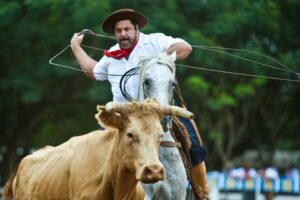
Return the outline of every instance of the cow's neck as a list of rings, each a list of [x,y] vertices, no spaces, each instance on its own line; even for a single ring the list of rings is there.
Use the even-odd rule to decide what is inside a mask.
[[[143,199],[144,193],[143,195],[143,191],[141,188],[140,184],[135,178],[135,173],[133,173],[127,169],[121,166],[120,165],[118,170],[116,170],[116,175],[114,179],[113,185],[114,189],[114,199]]]
[[[114,138],[114,142],[112,142],[112,149],[110,153],[109,158],[106,163],[107,165],[103,168],[106,169],[110,169],[108,174],[108,180],[110,180],[109,183],[105,183],[110,185],[111,189],[114,191],[114,195],[113,199],[115,200],[134,199],[144,199],[144,193],[142,188],[140,184],[136,179],[136,177],[135,172],[134,172],[130,170],[123,164],[122,163],[123,158],[122,157],[122,153],[119,148],[114,148],[116,147],[120,147],[119,136],[119,134],[116,134],[116,138]]]

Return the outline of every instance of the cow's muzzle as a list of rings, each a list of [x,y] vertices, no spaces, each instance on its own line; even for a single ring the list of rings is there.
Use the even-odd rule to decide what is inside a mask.
[[[164,180],[165,176],[164,167],[161,165],[148,165],[150,166],[145,166],[142,171],[141,177],[140,181],[144,183],[154,183],[161,180]]]

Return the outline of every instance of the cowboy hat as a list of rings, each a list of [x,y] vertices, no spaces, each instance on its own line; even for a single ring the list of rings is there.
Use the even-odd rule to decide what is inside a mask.
[[[138,24],[139,28],[141,28],[145,26],[148,22],[148,18],[142,14],[133,10],[134,9],[121,9],[114,12],[105,19],[102,24],[102,29],[105,33],[112,34],[114,33],[114,27],[115,23],[121,20],[130,19],[135,20]]]

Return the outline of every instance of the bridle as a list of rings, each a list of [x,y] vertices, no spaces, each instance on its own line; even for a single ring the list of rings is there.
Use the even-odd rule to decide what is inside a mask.
[[[137,67],[131,69],[124,73],[124,74],[121,78],[119,87],[123,95],[126,99],[127,100],[131,102],[134,101],[142,101],[149,97],[146,96],[145,76],[147,71],[156,64],[158,64],[163,65],[159,67],[166,67],[170,70],[175,80],[176,67],[174,62],[167,58],[165,54],[161,54],[161,55],[149,57],[145,57],[141,59]],[[139,76],[138,95],[138,100],[131,97],[127,91],[126,90],[126,84],[132,75],[137,75]],[[171,142],[167,141],[162,141],[160,146],[169,147],[178,147],[178,143]],[[170,119],[170,123],[166,124],[165,128],[164,126],[164,131],[170,131],[172,128],[172,123]],[[177,89],[179,88],[176,88],[169,103],[170,104],[174,104],[174,96],[177,95]],[[180,97],[179,100],[181,101]]]
[[[139,97],[139,101],[145,100],[146,99],[145,92],[145,86],[144,82],[145,76],[146,71],[150,68],[155,64],[161,64],[164,66],[168,67],[169,71],[170,70],[174,77],[175,77],[176,70],[175,63],[167,59],[162,56],[157,56],[159,57],[148,57],[141,59],[138,66],[139,68],[139,91],[138,95]],[[170,101],[169,103],[171,103]]]
[[[168,67],[175,78],[176,69],[175,67],[175,63],[164,57],[167,56],[162,54],[157,57],[146,57],[142,58],[138,64],[138,66],[127,71],[123,74],[120,80],[119,87],[122,94],[125,98],[126,100],[130,102],[137,101],[142,101],[146,99],[145,93],[145,89],[144,78],[146,71],[150,68],[155,64],[161,64],[164,66]],[[133,75],[138,75],[139,77],[139,83],[138,88],[139,86],[138,93],[138,99],[135,99],[127,92],[126,87],[127,82]],[[170,104],[174,102],[169,102]]]
[[[168,59],[167,59],[162,56],[160,57],[151,57],[143,58],[140,62],[138,66],[139,66],[139,100],[141,101],[147,98],[145,95],[145,82],[144,84],[145,78],[145,74],[149,68],[150,68],[155,64],[161,64],[169,69],[174,77],[175,78],[176,69],[175,65],[176,64]],[[180,143],[171,141],[161,141],[160,146],[165,147],[173,148],[177,148],[180,147]],[[170,130],[171,130],[172,126],[172,122],[170,121],[171,122],[167,125],[167,129]],[[173,93],[171,102],[168,103],[172,104],[174,102],[172,102],[174,99],[174,95]]]

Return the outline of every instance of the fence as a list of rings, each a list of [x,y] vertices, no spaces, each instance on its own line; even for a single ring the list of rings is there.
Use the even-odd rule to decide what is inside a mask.
[[[259,200],[264,199],[264,194],[271,193],[277,194],[274,200],[285,199],[283,200],[294,199],[300,200],[300,180],[299,176],[294,177],[290,178],[281,177],[277,179],[265,179],[259,176],[250,179],[234,178],[227,175],[223,173],[217,172],[208,172],[207,175],[207,179],[209,186],[212,199],[217,200],[221,199],[222,200],[228,199],[232,200],[235,199],[239,200],[241,199],[245,199],[242,194],[245,194],[245,192],[251,192],[253,196],[251,199]]]
[[[282,177],[278,179],[264,179],[259,176],[253,179],[246,179],[232,178],[222,173],[209,173],[207,174],[208,184],[212,187],[216,187],[220,190],[231,191],[238,191],[253,190],[263,192],[287,193],[291,193],[300,194],[300,181],[299,177],[289,178],[284,178]]]

